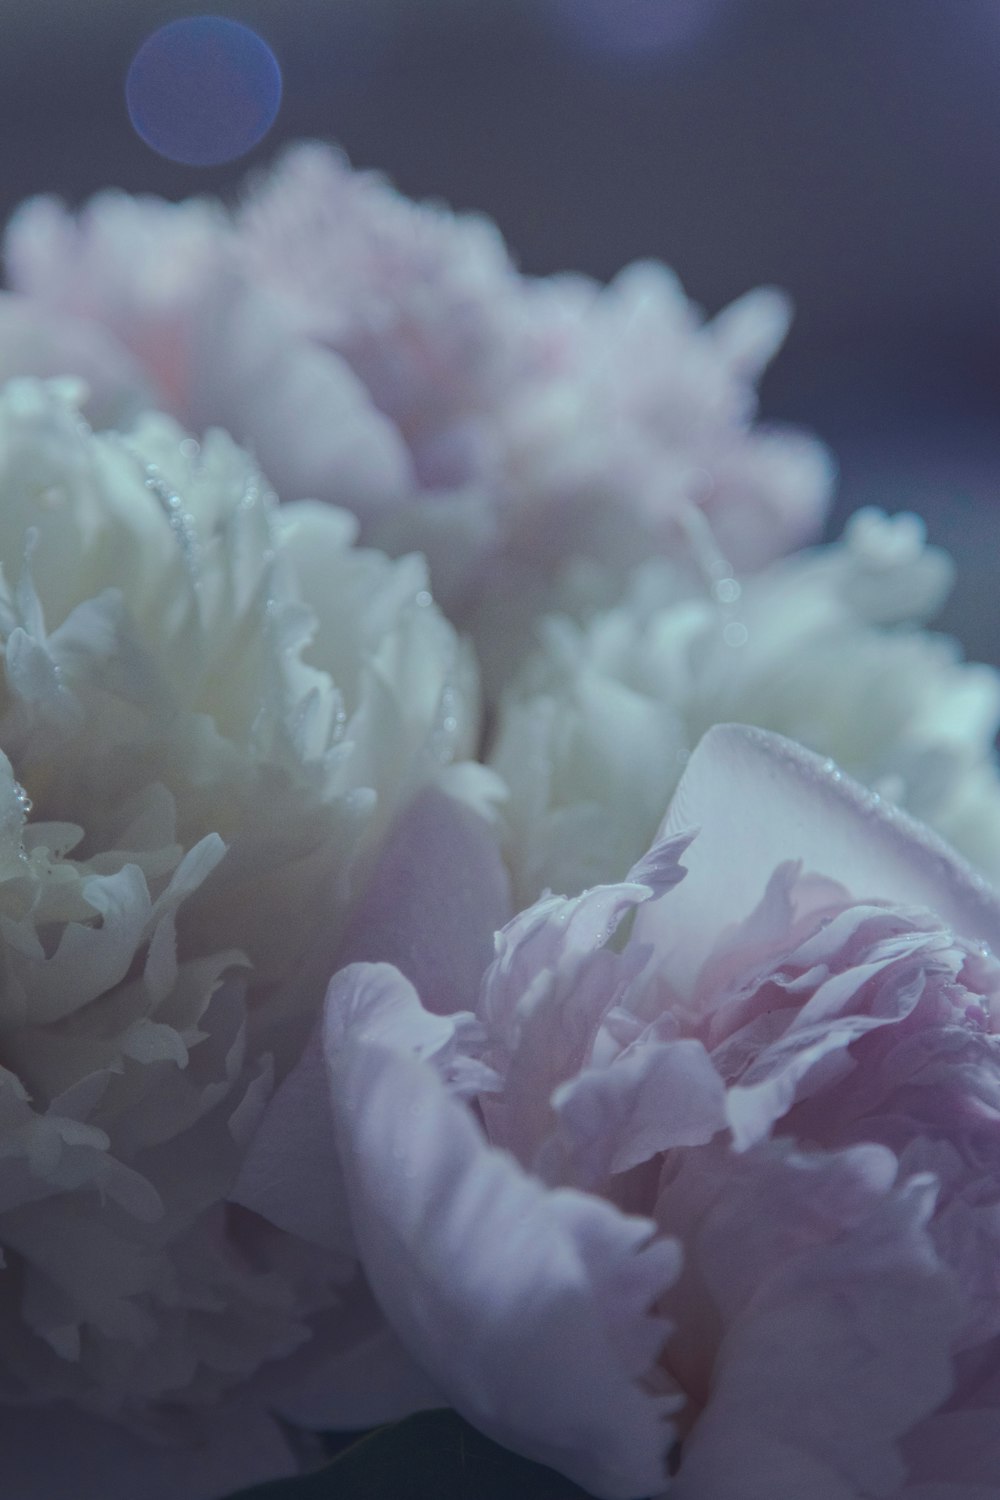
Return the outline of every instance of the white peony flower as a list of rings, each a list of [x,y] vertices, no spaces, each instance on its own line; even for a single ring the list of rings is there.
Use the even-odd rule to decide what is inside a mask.
[[[508,857],[520,906],[547,889],[573,893],[595,883],[620,880],[651,841],[690,752],[712,723],[737,721],[775,730],[824,755],[883,797],[931,824],[991,876],[1000,877],[1000,786],[992,748],[1000,716],[1000,676],[989,667],[963,663],[955,642],[917,627],[939,607],[952,577],[948,558],[926,545],[918,518],[863,511],[854,516],[841,543],[789,558],[752,577],[738,580],[722,568],[708,591],[697,595],[659,563],[639,575],[627,601],[580,626],[561,616],[546,621],[541,644],[502,703],[492,761],[511,787],[507,818]]]
[[[0,396],[0,1242],[0,1405],[65,1400],[149,1434],[171,1429],[180,1412],[210,1403],[310,1337],[310,1315],[336,1305],[354,1263],[281,1238],[226,1202],[263,1105],[299,1054],[313,1024],[352,903],[395,816],[421,787],[443,782],[469,800],[490,794],[491,773],[455,763],[471,753],[479,730],[473,676],[451,630],[431,603],[422,563],[352,549],[353,518],[320,505],[277,507],[250,460],[219,431],[197,444],[166,418],[145,417],[128,438],[89,432],[68,389],[16,382]]]

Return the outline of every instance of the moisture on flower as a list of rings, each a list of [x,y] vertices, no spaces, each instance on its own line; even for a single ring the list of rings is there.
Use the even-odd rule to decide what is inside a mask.
[[[325,506],[278,506],[254,464],[220,431],[194,442],[168,418],[146,417],[127,436],[91,434],[69,390],[20,381],[0,396],[0,1237],[5,1295],[0,1313],[0,1404],[66,1402],[161,1437],[311,1339],[313,1315],[338,1308],[353,1260],[282,1242],[228,1202],[256,1121],[311,1031],[346,922],[393,822],[422,788],[444,788],[475,800],[489,790],[487,773],[459,765],[478,737],[474,674],[452,631],[430,602],[423,565],[353,548],[354,519]]]

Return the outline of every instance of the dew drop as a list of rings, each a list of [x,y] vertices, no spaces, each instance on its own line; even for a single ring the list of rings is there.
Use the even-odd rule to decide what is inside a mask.
[[[714,584],[712,590],[715,598],[720,604],[729,605],[738,601],[742,592],[740,584],[735,578],[725,577],[717,580]]]
[[[738,648],[744,646],[750,637],[746,626],[741,621],[729,621],[723,629],[723,640],[729,647]]]

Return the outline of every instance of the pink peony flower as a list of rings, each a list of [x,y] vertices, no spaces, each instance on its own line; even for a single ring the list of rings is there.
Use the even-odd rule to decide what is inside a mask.
[[[1000,1489],[1000,968],[987,946],[1000,936],[997,896],[933,836],[795,745],[755,729],[714,728],[694,751],[657,844],[624,883],[540,901],[500,932],[495,959],[465,1011],[397,931],[403,968],[357,963],[334,977],[312,1073],[288,1080],[333,1120],[340,1168],[328,1159],[331,1187],[347,1193],[362,1264],[393,1333],[436,1392],[497,1440],[564,1471],[597,1495],[625,1499],[667,1491],[683,1500],[905,1500],[986,1500]],[[296,1131],[286,1115],[281,1147],[316,1194],[309,1161],[324,1133]],[[384,894],[369,913],[375,935],[387,920]],[[277,1144],[273,1105],[260,1134]],[[285,1193],[286,1228],[302,1212]]]
[[[755,428],[755,381],[785,334],[789,309],[777,292],[756,291],[706,325],[662,265],[635,265],[605,289],[583,278],[526,279],[518,275],[493,225],[406,200],[373,174],[352,172],[341,155],[306,144],[289,153],[231,217],[209,201],[178,204],[105,193],[74,217],[51,199],[23,206],[8,230],[5,256],[14,296],[0,303],[0,325],[18,329],[0,371],[84,375],[93,383],[96,407],[122,422],[139,399],[163,407],[197,430],[216,423],[250,446],[282,498],[323,498],[358,514],[365,538],[396,554],[417,548],[430,558],[434,593],[448,612],[491,646],[491,676],[504,676],[535,613],[567,600],[578,606],[615,596],[624,573],[638,560],[662,549],[701,570],[724,554],[730,566],[755,569],[817,533],[830,488],[830,460],[810,438]],[[40,320],[37,350],[20,330],[32,309]],[[53,316],[61,320],[62,341],[50,337]]]

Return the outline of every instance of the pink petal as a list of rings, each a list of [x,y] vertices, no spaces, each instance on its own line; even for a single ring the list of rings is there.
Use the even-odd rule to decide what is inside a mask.
[[[140,407],[154,404],[150,387],[137,364],[103,327],[96,323],[57,314],[25,298],[0,293],[0,382],[21,375],[43,378],[75,376],[83,380],[88,390],[84,411],[94,426],[127,426]]]
[[[836,468],[828,451],[817,440],[793,430],[756,430],[738,447],[716,464],[714,489],[703,504],[722,555],[742,571],[755,571],[790,551],[818,539],[831,500]]]
[[[806,871],[837,880],[855,897],[930,909],[962,936],[1000,949],[1000,900],[987,883],[923,825],[883,803],[823,759],[780,736],[747,726],[723,725],[709,729],[693,752],[662,828],[663,837],[694,827],[699,832],[685,858],[689,876],[666,901],[643,908],[637,915],[635,933],[640,940],[655,942],[663,955],[672,984],[689,993],[698,972],[727,927],[746,918],[760,900],[772,871],[787,860],[801,860]]]
[[[483,818],[468,806],[432,787],[419,794],[396,824],[354,913],[339,956],[344,966],[356,960],[384,960],[395,965],[422,989],[433,1010],[446,1014],[471,1007],[493,953],[493,934],[510,913],[507,880],[494,832]],[[335,1147],[325,1059],[319,1034],[314,1035],[269,1104],[250,1145],[232,1199],[304,1239],[344,1255],[353,1254],[347,1208]]]
[[[549,1191],[488,1144],[470,1111],[453,1097],[430,1062],[433,1038],[420,1042],[420,1007],[414,995],[405,1016],[401,991],[391,994],[388,978],[358,967],[334,979],[328,1001],[326,1036],[338,1137],[363,1264],[383,1309],[403,1344],[455,1407],[495,1440],[563,1471],[601,1497],[635,1497],[661,1488],[671,1432],[666,1418],[671,1402],[649,1395],[638,1383],[651,1369],[666,1330],[648,1309],[676,1274],[676,1250],[664,1240],[651,1242],[649,1221],[625,1217],[603,1201],[569,1190]],[[385,1018],[394,1011],[400,1024],[398,1045]]]
[[[338,504],[364,517],[404,498],[412,485],[409,460],[396,429],[372,406],[366,391],[345,362],[287,329],[266,297],[241,284],[235,276],[219,277],[204,304],[190,309],[192,350],[185,401],[179,415],[198,430],[220,424],[250,448],[283,499],[314,498]]]
[[[896,1496],[905,1474],[899,1440],[946,1399],[953,1381],[950,1350],[963,1316],[962,1299],[934,1252],[925,1227],[933,1208],[933,1188],[925,1178],[894,1189],[895,1164],[891,1153],[875,1146],[810,1157],[778,1143],[741,1158],[723,1152],[691,1155],[684,1176],[664,1185],[660,1212],[665,1228],[681,1231],[691,1246],[690,1272],[666,1301],[678,1307],[679,1336],[668,1345],[666,1359],[692,1392],[710,1390],[706,1406],[683,1449],[675,1496],[681,1500],[857,1500],[858,1496]],[[723,1333],[710,1370],[705,1368],[704,1318]]]
[[[582,1186],[597,1187],[611,1175],[627,1171],[659,1153],[676,1147],[706,1144],[726,1123],[726,1090],[701,1043],[686,1039],[667,1043],[644,1042],[626,1051],[605,1067],[586,1070],[556,1091],[553,1101],[577,1180]]]
[[[546,896],[512,919],[496,939],[496,957],[484,979],[478,1011],[494,1033],[511,1033],[518,1010],[527,1011],[536,1004],[539,990],[557,977],[565,988],[572,986],[615,932],[627,913],[668,892],[684,880],[686,867],[679,862],[691,843],[691,833],[674,834],[659,839],[621,883],[597,886],[576,897]],[[532,989],[531,1005],[524,1003]]]
[[[300,1059],[269,1102],[248,1147],[239,1176],[228,1198],[256,1213],[283,1230],[346,1258],[355,1257],[346,1197],[334,1141],[334,1129],[322,1043],[317,1030],[309,1040]]]
[[[645,964],[647,952],[636,944],[621,956],[605,947],[627,913],[678,885],[685,873],[680,861],[690,840],[684,835],[657,843],[621,884],[596,887],[575,898],[546,897],[512,920],[496,939],[497,957],[484,978],[478,1010],[495,1046],[505,1055],[503,1093],[482,1103],[491,1139],[512,1151],[524,1166],[542,1172],[540,1153],[545,1151],[553,1122],[550,1103],[554,1091],[588,1064],[602,1020]]]
[[[509,885],[495,830],[475,810],[431,786],[419,794],[396,823],[351,920],[342,948],[341,962],[382,961],[394,964],[417,988],[426,1007],[441,1014],[474,1008],[483,973],[494,956],[494,934],[510,917]]]
[[[789,297],[777,288],[764,286],[744,294],[717,314],[708,326],[708,332],[727,360],[745,378],[756,378],[762,373],[784,341],[792,320],[792,308]]]
[[[858,963],[818,984],[810,999],[796,1012],[794,995],[789,995],[788,1028],[773,1041],[762,1040],[758,1053],[728,1092],[727,1114],[735,1147],[740,1151],[766,1137],[775,1123],[790,1110],[794,1102],[810,1095],[818,1079],[829,1085],[838,1076],[849,1076],[854,1066],[847,1049],[861,1037],[905,1019],[919,1001],[925,981],[911,959],[929,944],[926,935],[918,932],[882,945],[884,951],[876,960]],[[879,979],[878,1006],[871,1011],[855,1004],[866,983]],[[863,908],[851,908],[829,923],[821,936],[830,935],[838,925],[846,928]],[[739,1051],[753,1032],[752,1023],[734,1036],[732,1045]],[[758,1025],[773,1022],[776,1009],[773,991],[768,1002],[773,1009],[757,1016]],[[868,909],[869,916],[881,917],[891,932],[889,913]],[[724,1073],[725,1043],[713,1056]],[[806,943],[796,956],[801,957],[809,948]]]

